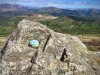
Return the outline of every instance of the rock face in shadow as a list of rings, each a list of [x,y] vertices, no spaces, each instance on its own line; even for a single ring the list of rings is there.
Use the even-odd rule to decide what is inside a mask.
[[[36,22],[32,22],[27,20],[22,20],[18,25],[17,29],[10,35],[2,48],[0,54],[0,75],[99,75],[100,70],[100,66],[94,61],[93,57],[86,47],[77,37],[73,36],[71,36],[55,32],[51,30],[45,26],[41,24]],[[38,40],[40,44],[38,48],[33,48],[28,46],[28,45],[31,40]]]

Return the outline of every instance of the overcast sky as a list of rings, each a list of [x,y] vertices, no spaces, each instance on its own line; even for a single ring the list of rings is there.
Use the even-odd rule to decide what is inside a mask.
[[[0,3],[4,3],[17,4],[21,5],[32,6],[45,7],[50,7],[51,6],[61,8],[99,8],[100,10],[100,0],[0,0]]]

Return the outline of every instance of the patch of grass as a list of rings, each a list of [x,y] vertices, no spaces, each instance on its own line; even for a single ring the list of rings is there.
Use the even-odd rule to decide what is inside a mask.
[[[0,49],[2,47],[3,43],[4,42],[0,42]]]
[[[16,28],[18,24],[23,18],[19,17],[14,17],[16,18],[11,18],[4,20],[0,20],[0,37],[3,37],[7,36]]]
[[[67,17],[60,17],[58,18],[53,20],[41,21],[41,23],[45,25],[51,29],[57,32],[66,33],[79,35],[80,34],[84,35],[87,34],[92,34],[93,36],[93,34],[97,35],[100,34],[100,27],[99,23],[93,23],[95,22],[90,23],[86,20],[84,23],[82,19],[82,21],[76,21],[71,19]]]
[[[11,27],[4,26],[0,26],[0,37],[4,37],[7,36],[12,32],[13,28]]]
[[[94,46],[87,46],[88,50],[93,51],[98,51],[98,49]]]

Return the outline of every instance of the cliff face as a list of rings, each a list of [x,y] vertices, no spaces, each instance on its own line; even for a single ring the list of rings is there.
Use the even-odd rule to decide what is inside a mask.
[[[92,56],[90,52],[88,51],[86,47],[77,37],[73,36],[71,36],[55,32],[49,29],[45,26],[39,23],[33,22],[26,20],[22,20],[18,25],[17,29],[10,35],[2,48],[0,54],[0,75],[99,75],[100,69],[99,65],[94,61]],[[38,48],[30,47],[28,45],[31,40],[38,40],[39,42],[40,43]]]

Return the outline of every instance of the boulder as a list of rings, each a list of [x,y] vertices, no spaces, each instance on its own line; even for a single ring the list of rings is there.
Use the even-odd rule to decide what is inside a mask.
[[[52,30],[46,27],[46,26],[36,22],[32,22],[24,19],[25,20],[20,21],[18,25],[16,30],[12,32],[12,33],[8,38],[1,50],[0,53],[0,75],[99,75],[100,73],[100,67],[95,61],[91,53],[86,47],[77,37],[64,34],[55,32]],[[39,46],[37,47],[31,47],[28,45],[31,40],[38,40],[39,42]]]

